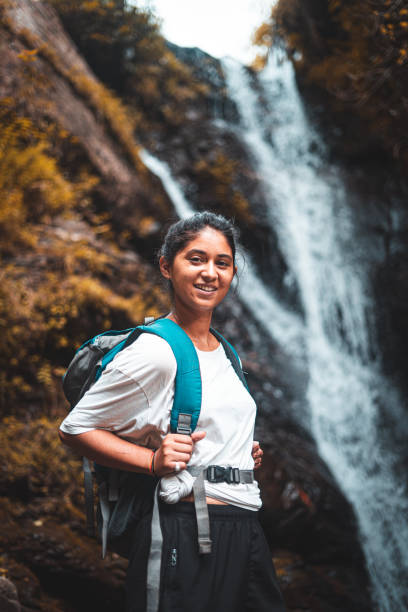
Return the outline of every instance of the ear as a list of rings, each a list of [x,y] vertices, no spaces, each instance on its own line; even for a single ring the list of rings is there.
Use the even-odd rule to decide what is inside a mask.
[[[170,280],[171,278],[171,268],[166,259],[164,256],[161,256],[159,260],[159,265],[161,273],[163,277]]]
[[[235,265],[233,269],[233,278],[234,278],[237,272],[237,266]]]

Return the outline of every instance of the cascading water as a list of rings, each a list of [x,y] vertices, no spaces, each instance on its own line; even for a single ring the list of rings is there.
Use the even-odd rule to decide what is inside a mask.
[[[285,347],[295,358],[299,358],[303,355],[302,348],[303,325],[300,318],[284,309],[274,297],[271,291],[267,289],[257,276],[250,255],[246,252],[244,269],[240,281],[240,298],[249,308],[255,317],[262,325],[266,325],[270,336],[279,344]],[[192,206],[186,199],[180,187],[172,176],[167,164],[145,150],[141,152],[141,160],[154,174],[160,178],[164,187],[172,202],[179,217],[186,218],[195,212]]]
[[[396,424],[401,413],[401,404],[396,392],[392,391],[381,373],[372,318],[374,305],[371,300],[367,268],[357,257],[358,247],[354,233],[352,212],[348,207],[343,188],[336,175],[336,169],[324,162],[324,147],[307,122],[297,90],[292,65],[274,55],[258,80],[256,92],[248,70],[233,60],[223,60],[223,66],[230,97],[234,100],[241,116],[241,126],[230,126],[244,142],[263,181],[264,192],[269,203],[270,221],[278,236],[280,246],[299,288],[305,315],[305,337],[309,375],[308,399],[312,432],[321,455],[331,469],[344,493],[353,505],[358,519],[362,544],[372,581],[373,598],[382,612],[400,612],[408,609],[408,497],[404,473],[399,477],[398,450],[392,447],[393,432],[385,433],[378,424],[381,404]]]

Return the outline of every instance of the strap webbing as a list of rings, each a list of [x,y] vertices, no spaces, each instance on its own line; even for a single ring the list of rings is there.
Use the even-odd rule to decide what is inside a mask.
[[[108,498],[109,502],[114,502],[118,500],[119,496],[119,470],[110,468],[109,472],[108,489]]]
[[[204,472],[202,469],[199,474],[195,479],[193,486],[194,500],[196,515],[198,538],[199,554],[211,554],[212,542],[210,536],[210,528],[208,508],[206,501],[205,487],[204,482]]]
[[[174,354],[177,364],[173,405],[170,417],[170,430],[174,433],[177,431],[179,414],[184,414],[191,415],[191,423],[190,427],[191,431],[195,430],[200,413],[202,396],[202,386],[199,360],[193,343],[187,334],[178,324],[167,318],[163,318],[155,321],[147,326],[139,326],[137,329],[147,333],[152,333],[161,337],[168,342]]]
[[[160,484],[160,479],[154,491],[154,499],[151,526],[151,543],[147,568],[147,599],[146,612],[157,612],[159,607],[160,584],[161,562],[163,539],[160,522],[158,499]]]
[[[94,537],[95,533],[94,501],[93,492],[93,478],[91,464],[90,460],[86,457],[83,457],[84,488],[85,498],[86,519],[87,523],[87,532],[90,537]]]
[[[104,559],[106,555],[107,549],[108,530],[110,515],[110,507],[108,499],[107,482],[103,481],[99,486],[99,499],[102,518],[102,531],[101,535],[102,545],[102,558]]]
[[[212,328],[210,328],[211,333],[219,340],[223,347],[225,352],[233,367],[237,375],[247,390],[249,391],[247,382],[239,360],[238,354],[235,349],[219,332]]]
[[[155,489],[151,525],[151,543],[147,567],[147,601],[146,612],[158,612],[160,600],[160,586],[161,564],[163,541],[163,537],[160,524],[159,499],[160,479]],[[191,475],[196,477],[193,485],[194,499],[197,523],[199,554],[211,554],[211,549],[210,526],[208,508],[206,501],[205,486],[204,482],[207,468],[203,466],[187,467]],[[253,482],[253,470],[239,470],[240,476],[240,482]]]

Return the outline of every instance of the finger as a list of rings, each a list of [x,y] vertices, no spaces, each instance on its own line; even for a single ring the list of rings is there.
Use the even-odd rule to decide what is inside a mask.
[[[201,440],[206,436],[206,432],[204,431],[201,431],[197,432],[193,432],[191,435],[191,437],[194,443],[195,443]]]
[[[187,462],[190,460],[192,453],[192,448],[187,449],[184,447],[179,450],[176,450],[170,446],[163,449],[162,451],[162,455],[166,463],[168,464],[174,461],[183,461]]]
[[[173,469],[174,472],[177,473],[187,468],[187,464],[184,462],[177,461],[172,463],[174,464],[172,465]],[[178,464],[178,468],[180,468],[176,470],[176,464]]]
[[[260,441],[255,441],[254,439],[253,444],[253,451],[258,449],[260,447],[259,442]]]
[[[169,442],[172,441],[178,443],[192,445],[192,437],[188,435],[182,434],[169,434],[165,437]]]
[[[193,447],[192,443],[187,445],[187,444],[178,443],[174,443],[168,447],[172,450],[170,451],[185,453],[191,454],[192,452]]]
[[[191,458],[191,454],[181,453],[174,453],[172,456],[170,461],[173,462],[180,462],[187,463],[189,462]]]

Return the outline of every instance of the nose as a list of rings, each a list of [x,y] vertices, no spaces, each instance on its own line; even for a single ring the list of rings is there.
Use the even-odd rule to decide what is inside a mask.
[[[202,270],[202,276],[207,280],[211,280],[216,278],[216,270],[215,263],[211,260],[207,260],[206,264]]]

